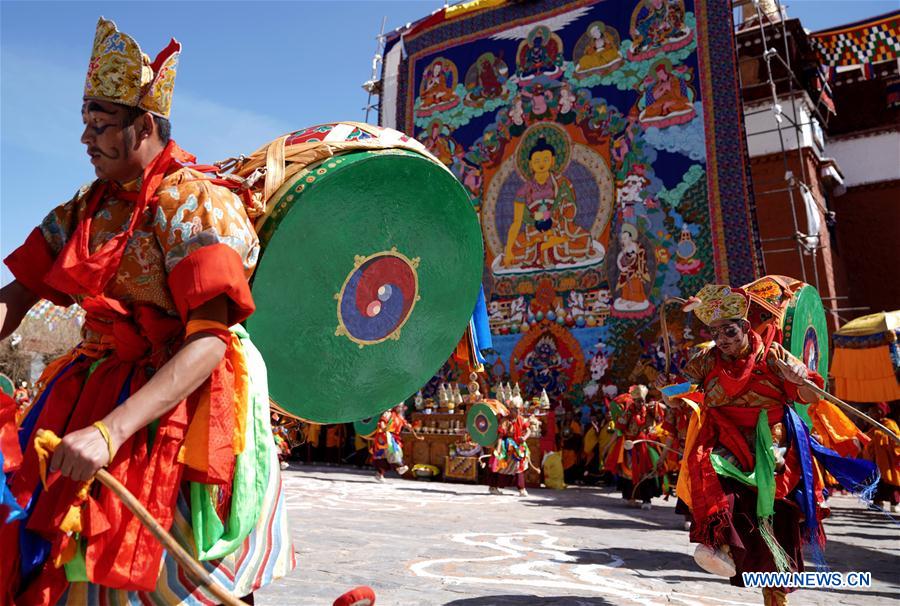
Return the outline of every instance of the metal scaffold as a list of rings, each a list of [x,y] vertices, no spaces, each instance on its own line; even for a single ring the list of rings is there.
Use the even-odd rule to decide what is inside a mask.
[[[732,13],[736,21],[733,25],[736,32],[755,31],[759,33],[762,55],[755,54],[753,45],[737,47],[737,60],[762,60],[764,78],[758,83],[749,86],[765,86],[768,91],[768,103],[757,109],[745,109],[745,118],[763,114],[772,114],[773,124],[771,128],[747,132],[748,146],[754,137],[770,137],[777,134],[778,151],[783,168],[783,179],[757,185],[755,196],[759,205],[778,202],[773,197],[786,194],[791,213],[792,235],[761,239],[763,258],[785,254],[796,254],[801,271],[799,278],[821,290],[818,262],[818,256],[821,249],[819,211],[829,222],[834,216],[816,193],[803,155],[807,136],[828,123],[828,114],[822,111],[822,98],[807,104],[808,112],[802,112],[798,101],[806,92],[792,64],[790,45],[791,32],[788,28],[785,7],[777,0],[734,0]],[[840,318],[837,312],[851,309],[839,307],[833,302],[849,298],[844,296],[822,298],[833,305],[826,306],[836,319]],[[799,175],[790,167],[791,154],[796,154]],[[805,230],[801,226],[800,214],[807,214],[807,226]],[[811,259],[811,273],[808,269],[807,259]],[[746,87],[742,80],[741,89]]]

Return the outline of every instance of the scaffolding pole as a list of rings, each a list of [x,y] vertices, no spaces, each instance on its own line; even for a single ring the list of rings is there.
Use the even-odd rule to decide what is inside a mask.
[[[792,68],[789,38],[785,15],[780,0],[773,1],[779,18],[774,21],[762,11],[759,0],[733,0],[732,8],[752,5],[755,17],[745,16],[744,23],[755,18],[756,23],[752,26],[758,29],[763,50],[762,59],[765,66],[765,80],[757,84],[749,84],[746,89],[764,86],[768,88],[771,107],[752,109],[744,114],[750,116],[772,112],[775,123],[774,128],[749,134],[748,137],[777,133],[779,150],[784,171],[784,181],[771,182],[772,188],[756,192],[758,196],[787,193],[794,230],[792,236],[762,239],[760,244],[794,241],[795,247],[762,250],[763,255],[795,253],[800,265],[801,279],[810,284],[805,258],[812,257],[812,285],[820,291],[820,278],[818,268],[818,254],[821,247],[822,232],[815,234],[817,240],[810,242],[805,230],[800,229],[800,220],[797,208],[798,200],[808,196],[813,200],[817,211],[821,211],[827,216],[828,210],[824,202],[818,199],[811,186],[803,148],[803,129],[811,127],[817,118],[822,125],[828,123],[817,104],[809,104],[809,119],[804,119],[798,112],[798,96],[805,93],[805,89]],[[793,152],[786,141],[786,136],[792,130],[796,139],[796,152],[799,163],[799,175],[790,170],[788,159]],[[829,312],[838,323],[841,319],[834,302],[848,297],[825,297],[831,304]],[[787,73],[775,78],[775,66],[781,66]],[[790,116],[781,107],[789,103],[792,112]],[[776,49],[777,39],[781,39],[782,52]],[[735,31],[750,31],[750,27],[741,30],[740,26],[735,26]],[[779,86],[786,89],[779,95]],[[742,49],[738,46],[737,50],[739,55]]]
[[[387,19],[385,15],[382,22],[379,35],[376,38],[376,50],[372,60],[372,71],[370,80],[363,84],[363,88],[367,91],[368,95],[367,101],[364,110],[364,122],[368,124],[370,111],[373,109],[380,110],[381,98],[381,91],[379,88],[379,81],[378,69],[383,61],[383,55],[385,44],[385,37],[384,33]],[[378,97],[378,103],[372,104],[373,95]]]

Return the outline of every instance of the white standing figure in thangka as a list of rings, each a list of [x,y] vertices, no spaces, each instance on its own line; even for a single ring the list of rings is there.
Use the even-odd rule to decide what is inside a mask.
[[[648,182],[644,176],[636,172],[632,172],[626,177],[617,190],[617,202],[623,217],[627,221],[633,221],[637,214],[637,207],[643,206],[643,192],[645,187]]]
[[[569,314],[574,318],[577,318],[584,315],[585,311],[585,300],[583,293],[574,290],[569,292],[568,299]]]
[[[511,322],[520,324],[526,320],[527,316],[527,304],[524,296],[520,296],[510,304],[510,312],[509,321]]]

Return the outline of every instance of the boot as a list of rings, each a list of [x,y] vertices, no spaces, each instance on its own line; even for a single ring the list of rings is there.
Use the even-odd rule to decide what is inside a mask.
[[[736,571],[734,561],[727,546],[723,546],[717,549],[711,547],[703,544],[699,544],[696,549],[694,554],[694,558],[697,564],[706,571],[715,575],[729,578],[735,575]]]
[[[763,588],[762,590],[764,602],[764,606],[787,606],[787,594],[782,590],[775,588]]]

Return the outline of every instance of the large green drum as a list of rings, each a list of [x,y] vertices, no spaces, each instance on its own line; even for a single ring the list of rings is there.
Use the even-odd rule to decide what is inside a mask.
[[[377,415],[416,392],[444,363],[463,334],[474,309],[482,275],[483,248],[479,222],[464,188],[445,167],[429,156],[406,147],[353,150],[314,163],[289,178],[268,200],[266,217],[256,224],[263,249],[251,287],[258,310],[247,321],[248,330],[267,363],[271,400],[292,415],[318,423],[350,422]],[[284,142],[287,149],[296,141],[326,141],[343,125],[326,125],[296,132]],[[366,137],[357,130],[349,136]]]
[[[493,447],[497,441],[500,418],[508,413],[506,407],[497,400],[489,400],[476,403],[468,410],[466,424],[468,433],[474,443],[485,447]]]

